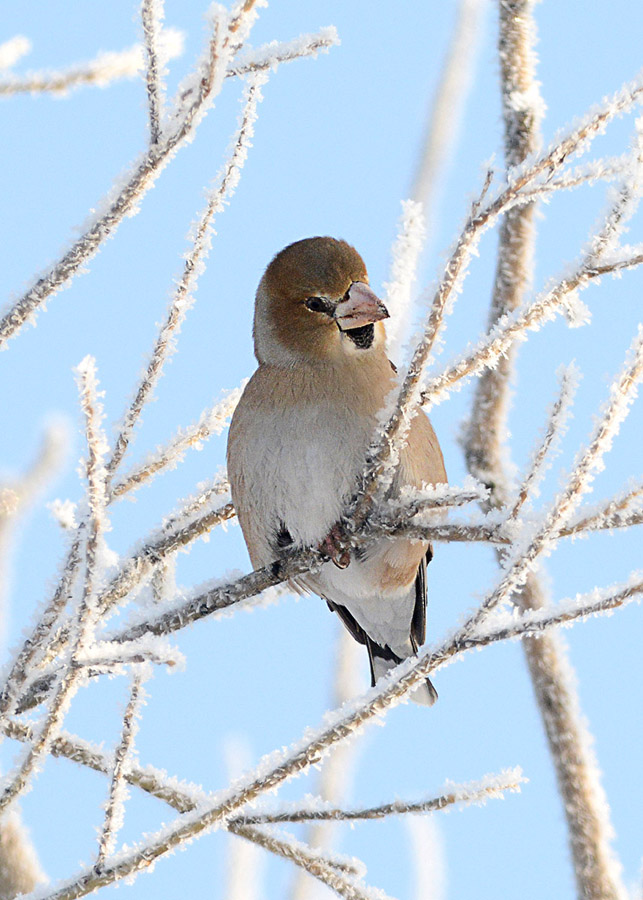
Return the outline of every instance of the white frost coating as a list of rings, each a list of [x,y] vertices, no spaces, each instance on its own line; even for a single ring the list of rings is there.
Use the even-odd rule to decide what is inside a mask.
[[[287,62],[309,55],[315,55],[319,52],[327,52],[332,47],[340,44],[336,28],[332,26],[327,26],[312,34],[304,34],[291,41],[272,41],[258,48],[247,47],[235,57],[234,61],[229,68],[229,74],[243,73],[259,69],[275,69],[280,63]]]
[[[585,302],[580,298],[580,294],[578,290],[574,290],[567,293],[562,303],[561,307],[570,328],[576,328],[585,326],[591,324],[591,312]]]
[[[607,126],[615,117],[627,111],[634,105],[642,102],[643,88],[643,73],[635,79],[626,83],[610,97],[606,97],[600,104],[595,104],[582,116],[573,121],[570,126],[558,131],[542,156],[546,156],[560,147],[560,153],[556,152],[556,158],[565,159],[569,154],[580,156],[587,150],[594,138],[604,133]],[[534,152],[530,154],[518,165],[507,172],[508,184],[515,184],[537,161],[542,154]]]
[[[261,87],[269,77],[264,71],[249,76],[249,84],[243,96],[243,110],[240,116],[238,129],[229,152],[229,156],[208,194],[205,208],[190,230],[191,248],[184,254],[185,264],[169,307],[165,322],[161,326],[151,358],[143,375],[133,400],[125,415],[109,466],[111,472],[117,468],[128,447],[134,427],[139,420],[144,406],[150,399],[167,361],[176,350],[176,339],[186,315],[195,302],[195,292],[212,244],[214,216],[225,208],[240,179],[240,171],[246,160],[257,116],[257,104],[262,100]],[[152,144],[156,144],[159,138],[160,118],[158,85],[155,80],[153,85],[148,83],[148,94],[150,102],[150,131]],[[147,75],[151,77],[151,68]]]
[[[407,334],[411,318],[412,298],[412,290],[417,277],[417,267],[426,236],[426,227],[422,203],[411,200],[402,201],[402,213],[398,227],[398,233],[391,251],[390,281],[384,284],[384,301],[391,317],[386,326],[388,354],[395,360],[399,359],[401,346]]]
[[[539,121],[543,118],[546,111],[546,105],[540,93],[540,82],[534,82],[525,90],[515,90],[506,95],[505,102],[507,102],[511,109],[517,112],[531,111]]]
[[[467,473],[461,486],[451,485],[446,483],[436,484],[424,484],[420,489],[412,486],[405,486],[400,492],[398,505],[412,507],[413,505],[430,507],[457,506],[472,502],[482,502],[488,498],[489,490],[471,475]],[[394,504],[395,500],[388,502]]]
[[[16,63],[24,56],[31,52],[32,48],[32,42],[25,36],[21,35],[17,35],[12,38],[0,44],[0,70],[10,69]]]
[[[124,822],[125,804],[129,796],[129,790],[125,776],[132,768],[134,757],[134,741],[138,728],[138,720],[141,714],[141,708],[145,701],[145,692],[142,682],[152,676],[151,666],[147,665],[138,669],[132,677],[130,698],[124,714],[121,741],[114,754],[114,766],[102,833],[100,837],[96,867],[101,868],[115,849],[117,836]]]
[[[523,506],[529,509],[534,498],[539,496],[539,485],[557,453],[567,429],[574,397],[582,374],[574,362],[566,366],[560,366],[557,373],[560,383],[560,393],[558,399],[549,412],[547,426],[540,444],[533,455],[506,524],[513,520],[513,525],[517,525],[516,519],[519,511]]]
[[[20,76],[6,76],[0,80],[0,95],[21,92],[51,92],[61,94],[67,94],[72,90],[87,84],[103,87],[118,79],[137,77],[144,69],[145,65],[144,47],[138,43],[125,50],[100,53],[92,60],[59,70],[48,70],[28,72]],[[175,28],[169,28],[160,33],[158,42],[159,56],[164,63],[183,54],[184,34]]]
[[[53,517],[63,529],[70,530],[74,530],[79,526],[76,517],[77,505],[69,499],[62,500],[57,498],[46,505]]]
[[[566,598],[560,601],[535,610],[520,611],[515,607],[508,609],[497,608],[490,613],[483,623],[479,624],[472,633],[476,640],[486,641],[490,638],[503,637],[506,633],[509,638],[519,639],[525,635],[539,632],[550,623],[570,628],[576,621],[596,615],[610,615],[615,608],[634,602],[640,602],[643,591],[643,570],[632,571],[627,581],[615,583],[603,588],[596,588],[589,592],[576,594],[574,598]]]
[[[86,666],[107,668],[113,665],[127,665],[133,663],[143,664],[148,661],[155,664],[162,664],[168,666],[170,670],[185,670],[186,660],[184,654],[170,642],[167,636],[163,635],[159,636],[148,634],[134,641],[114,642],[107,640],[98,640],[93,642],[90,647],[82,649],[77,656],[77,661],[81,664]]]
[[[245,386],[246,380],[237,388],[223,392],[220,400],[202,413],[196,424],[183,429],[179,429],[173,438],[164,447],[159,447],[155,453],[149,455],[142,464],[122,476],[121,480],[112,486],[112,496],[117,497],[135,488],[166,468],[175,468],[182,460],[186,451],[190,448],[200,450],[207,439],[214,434],[219,434],[227,427]]]

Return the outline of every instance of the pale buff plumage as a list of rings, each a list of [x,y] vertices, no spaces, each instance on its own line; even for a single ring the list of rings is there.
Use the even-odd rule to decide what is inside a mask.
[[[269,265],[257,290],[254,331],[255,353],[260,365],[248,384],[233,416],[228,443],[228,469],[234,502],[253,566],[271,564],[287,546],[318,546],[330,535],[354,489],[377,425],[377,415],[394,385],[394,371],[386,355],[383,320],[388,314],[369,287],[363,259],[350,245],[325,236],[297,242],[282,250]],[[368,647],[373,681],[402,659],[412,655],[424,640],[428,545],[400,538],[379,540],[362,553],[354,552],[347,569],[327,562],[318,574],[298,578],[298,586],[324,597],[356,639]],[[427,416],[420,412],[413,420],[394,485],[394,492],[406,485],[418,486],[447,481],[440,447]],[[413,695],[419,702],[432,703],[437,696],[429,681]]]

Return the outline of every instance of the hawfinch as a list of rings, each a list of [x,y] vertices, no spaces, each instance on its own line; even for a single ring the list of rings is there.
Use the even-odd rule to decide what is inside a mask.
[[[395,383],[395,371],[386,354],[383,320],[389,314],[370,287],[364,261],[351,245],[329,237],[315,237],[290,244],[271,261],[257,289],[253,331],[255,354],[259,365],[241,397],[230,426],[227,458],[232,497],[254,568],[271,564],[288,548],[332,545],[334,530],[364,468],[366,453],[378,427],[378,415]],[[381,538],[351,553],[350,565],[341,556],[324,563],[318,573],[298,576],[294,587],[321,595],[358,642],[367,645],[372,684],[392,667],[415,653],[425,638],[426,600],[426,565],[433,555],[430,544],[402,538]],[[440,446],[427,416],[421,411],[414,417],[393,485],[393,495],[403,487],[446,482],[446,475]],[[429,705],[437,699],[437,693],[429,679],[413,692],[413,700]]]

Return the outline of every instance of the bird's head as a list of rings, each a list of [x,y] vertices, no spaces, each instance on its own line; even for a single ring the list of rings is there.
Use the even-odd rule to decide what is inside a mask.
[[[363,260],[354,248],[344,241],[326,237],[315,237],[293,243],[278,253],[268,266],[257,291],[254,324],[255,353],[260,363],[288,365],[303,361],[332,360],[383,349],[385,338],[382,320],[388,317],[388,311],[368,285],[368,277]]]

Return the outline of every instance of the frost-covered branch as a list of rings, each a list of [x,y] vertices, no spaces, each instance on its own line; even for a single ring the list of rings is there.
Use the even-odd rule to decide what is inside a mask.
[[[327,52],[330,48],[339,44],[339,39],[336,29],[332,26],[328,26],[313,34],[304,35],[290,42],[282,42],[274,41],[255,49],[249,48],[237,55],[234,61],[230,64],[226,73],[226,77],[242,76],[255,72],[273,69],[284,63],[308,56],[315,56],[321,52]]]
[[[97,888],[136,873],[164,854],[218,825],[222,820],[230,818],[247,803],[259,796],[276,788],[287,779],[304,771],[317,762],[338,742],[353,734],[390,707],[398,703],[432,671],[445,664],[456,655],[493,642],[539,633],[548,628],[570,622],[580,617],[609,611],[630,601],[643,590],[643,582],[626,586],[617,594],[608,596],[583,606],[554,613],[539,611],[527,614],[513,624],[502,624],[485,632],[472,633],[471,620],[434,652],[424,652],[418,660],[407,660],[361,699],[336,712],[315,735],[307,737],[285,754],[268,756],[251,774],[245,784],[239,785],[213,803],[200,805],[193,813],[187,813],[176,823],[151,836],[145,844],[120,855],[118,861],[97,873],[94,869],[86,870],[66,885],[48,896],[46,900],[70,900],[84,895]]]
[[[175,349],[176,336],[188,311],[194,303],[194,292],[211,246],[214,216],[224,209],[236,187],[251,144],[257,113],[257,105],[262,99],[261,88],[268,78],[266,73],[260,72],[249,76],[249,83],[243,99],[244,106],[238,131],[233,141],[231,154],[208,197],[205,208],[193,230],[192,247],[186,256],[182,275],[173,296],[167,318],[160,330],[150,361],[120,430],[108,468],[113,473],[120,463],[129,443],[133,429],[141,414],[143,407],[150,398],[168,357]],[[199,427],[197,440],[202,440],[205,435],[206,424],[214,428],[221,413],[212,412]],[[173,450],[178,456],[181,450],[175,446]],[[147,0],[147,6],[157,0]]]
[[[168,125],[161,140],[146,151],[134,164],[124,183],[117,185],[105,203],[103,211],[96,214],[85,231],[60,258],[7,311],[0,321],[0,348],[29,321],[33,322],[38,311],[48,298],[69,282],[95,254],[106,238],[111,235],[125,217],[136,210],[142,198],[152,186],[162,170],[177,151],[193,133],[221,88],[232,56],[239,50],[239,37],[245,40],[256,13],[257,0],[247,0],[238,11],[228,17],[218,8],[208,46],[166,117]]]
[[[0,77],[0,96],[30,93],[66,94],[75,89],[89,85],[103,87],[117,80],[136,77],[145,69],[143,46],[137,44],[126,50],[117,52],[106,52],[98,54],[93,60],[56,71],[31,72],[23,76],[15,75]],[[179,57],[183,51],[183,35],[179,30],[167,28],[159,37],[159,53],[164,62]]]
[[[107,443],[101,428],[102,409],[98,399],[97,381],[94,360],[88,355],[77,368],[80,400],[85,419],[85,430],[88,454],[87,465],[88,534],[85,551],[84,593],[75,618],[71,645],[70,664],[63,667],[57,675],[51,704],[37,739],[13,776],[9,776],[0,797],[0,811],[4,810],[26,787],[35,768],[60,726],[73,692],[78,686],[79,669],[74,666],[74,662],[92,636],[96,620],[95,593],[99,576],[99,557],[103,532],[106,528],[105,512],[106,502],[106,471],[104,467],[104,457],[107,450]]]
[[[230,825],[230,831],[255,843],[278,856],[291,861],[334,891],[339,896],[352,900],[371,900],[376,897],[380,900],[394,900],[380,890],[375,891],[362,883],[360,876],[366,867],[361,866],[358,873],[355,873],[355,866],[318,851],[291,837],[284,839],[271,832],[251,826],[239,825]]]
[[[601,468],[604,454],[611,448],[612,442],[636,395],[638,383],[643,376],[643,325],[630,349],[630,356],[622,372],[610,388],[611,398],[603,413],[590,444],[578,460],[563,491],[559,494],[541,525],[527,541],[519,540],[514,543],[505,562],[505,573],[496,589],[489,594],[471,623],[474,627],[482,620],[489,610],[509,599],[524,583],[527,576],[534,568],[537,560],[548,548],[558,529],[564,525],[579,502],[581,497],[589,488],[595,472]]]
[[[543,478],[546,462],[554,447],[560,442],[566,427],[566,422],[570,414],[578,377],[576,366],[572,365],[562,370],[560,393],[550,412],[549,418],[542,441],[535,454],[527,473],[524,478],[507,519],[507,523],[516,520],[520,511],[526,502],[536,494],[538,482]]]
[[[560,166],[567,157],[585,148],[615,116],[642,98],[643,82],[634,82],[623,89],[535,160],[514,167],[509,174],[508,183],[496,197],[483,203],[491,185],[488,177],[479,198],[475,201],[463,230],[448,260],[434,297],[423,335],[417,346],[398,394],[394,409],[369,451],[367,464],[350,512],[342,524],[348,533],[361,526],[369,514],[377,497],[385,491],[392,477],[411,419],[420,403],[437,402],[442,392],[452,389],[455,383],[464,377],[494,366],[516,339],[524,339],[525,331],[539,326],[557,313],[570,293],[584,286],[600,274],[592,267],[597,263],[593,253],[588,254],[573,277],[563,281],[524,311],[503,317],[500,324],[492,329],[481,347],[426,384],[424,372],[446,313],[466,274],[468,264],[483,232],[497,221],[498,217],[524,202],[521,192],[539,178]],[[608,265],[605,271],[617,271]],[[639,261],[629,260],[635,266]]]
[[[227,425],[242,393],[243,386],[225,393],[221,400],[202,414],[198,422],[184,429],[179,429],[177,433],[165,446],[160,448],[145,462],[124,475],[111,486],[110,499],[117,499],[129,491],[137,488],[163,470],[178,465],[188,448],[194,447],[200,449],[203,443],[214,434],[219,434]]]
[[[140,714],[140,707],[144,700],[145,695],[142,683],[143,675],[139,670],[132,678],[130,696],[123,719],[121,740],[114,757],[114,766],[110,786],[109,797],[106,808],[103,829],[99,839],[99,847],[95,866],[99,870],[103,867],[107,859],[115,850],[117,833],[122,823],[127,792],[125,785],[125,774],[130,765],[130,760],[137,728],[137,719]]]
[[[163,113],[164,92],[161,78],[162,74],[162,67],[158,51],[158,42],[161,32],[164,15],[163,0],[143,0],[141,7],[141,15],[143,34],[144,39],[146,82],[148,102],[150,144],[155,145],[159,142]]]
[[[439,795],[420,801],[407,801],[397,800],[390,803],[355,809],[344,809],[321,803],[318,808],[314,807],[261,813],[239,817],[231,822],[240,821],[249,824],[292,823],[307,821],[349,821],[384,818],[393,815],[402,815],[410,813],[437,811],[459,803],[465,805],[485,803],[487,799],[502,797],[505,791],[519,792],[521,783],[526,783],[528,779],[523,777],[520,768],[516,768],[472,782],[460,785],[447,784]]]
[[[170,777],[150,766],[142,767],[133,763],[124,772],[124,777],[128,783],[163,801],[180,813],[194,810],[208,796],[195,785],[185,783]],[[62,731],[50,744],[50,753],[54,756],[70,760],[105,775],[110,776],[114,768],[114,758],[95,745]],[[31,726],[11,719],[5,719],[0,726],[6,736],[23,743],[33,743],[37,736]]]
[[[594,511],[571,522],[561,533],[568,535],[575,535],[587,531],[640,524],[640,511],[637,507],[643,496],[643,484],[639,484],[623,494],[614,498]]]
[[[402,203],[402,213],[396,239],[392,249],[392,258],[390,270],[390,281],[384,285],[384,302],[391,315],[391,323],[387,329],[387,347],[389,355],[394,359],[399,359],[401,345],[409,322],[412,298],[412,289],[417,276],[417,267],[426,236],[426,227],[422,204],[413,200],[407,200]]]
[[[143,545],[141,549],[122,564],[119,571],[96,597],[96,607],[102,615],[125,597],[150,575],[154,568],[168,556],[234,515],[232,504],[227,504],[191,522],[186,526],[158,537]],[[53,674],[45,674],[33,682],[23,694],[17,706],[19,711],[24,711],[42,702],[52,687]],[[41,646],[41,664],[50,662],[69,639],[69,626],[64,626],[55,636],[43,654]],[[38,632],[43,639],[48,634],[50,629],[42,630],[42,635],[39,625]],[[120,640],[135,640],[135,637],[121,637]],[[219,609],[231,604],[222,603]]]
[[[0,715],[10,713],[14,704],[18,699],[18,694],[27,677],[30,668],[44,646],[51,631],[68,601],[77,575],[81,557],[82,534],[79,529],[74,537],[63,568],[63,573],[52,598],[31,634],[25,641],[10,670],[0,695]]]
[[[610,828],[596,766],[565,648],[555,635],[545,635],[537,641],[527,641],[523,644],[558,777],[571,840],[579,895],[605,899],[620,894],[618,873],[611,863]],[[509,386],[513,369],[513,348],[508,345],[495,366],[484,371],[477,385],[473,409],[465,441],[465,455],[470,472],[491,486],[491,494],[485,508],[498,508],[513,502],[508,521],[516,520],[522,506],[535,488],[540,468],[560,427],[564,390],[559,407],[553,410],[550,428],[515,500],[511,501],[508,452],[503,442],[507,429]],[[508,167],[519,165],[532,153],[539,139],[538,121],[543,107],[536,78],[535,31],[532,0],[509,0],[500,6],[500,52],[505,130],[505,152]],[[490,312],[490,326],[498,328],[512,313],[520,319],[520,307],[532,276],[534,237],[531,205],[508,212],[501,231],[495,283]],[[602,230],[570,280],[564,279],[550,293],[552,297],[575,297],[575,292],[588,284],[596,263],[596,250],[602,243],[600,235],[610,233],[614,214],[608,214]],[[535,609],[543,604],[543,590],[534,571],[527,573],[518,597],[521,607]],[[559,187],[571,188],[578,179],[578,169],[570,179],[553,168],[546,183],[552,183],[554,173]],[[498,561],[504,563],[505,551],[497,551]]]

